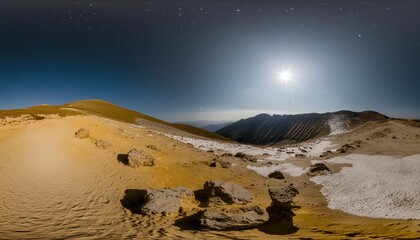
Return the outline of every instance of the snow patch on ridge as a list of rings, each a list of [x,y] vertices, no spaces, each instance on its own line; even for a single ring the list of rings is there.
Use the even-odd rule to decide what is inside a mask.
[[[328,120],[327,124],[329,125],[330,129],[330,135],[338,135],[344,133],[349,132],[350,128],[346,119],[344,115],[336,115],[334,116]]]
[[[348,163],[354,165],[351,167],[344,167],[340,172],[335,174],[318,176],[311,178],[312,181],[323,186],[321,191],[328,201],[328,207],[332,209],[337,209],[354,215],[379,218],[402,219],[420,219],[420,155],[416,155],[400,158],[389,156],[372,156],[356,154],[352,154],[344,157],[337,157],[326,161],[339,164]]]

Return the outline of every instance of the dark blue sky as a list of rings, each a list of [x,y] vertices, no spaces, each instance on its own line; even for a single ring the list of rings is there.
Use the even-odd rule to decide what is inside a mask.
[[[0,109],[17,108],[46,103],[57,104],[83,99],[101,99],[170,121],[191,120],[232,120],[262,112],[275,113],[323,112],[345,109],[360,111],[370,109],[392,116],[420,118],[420,1],[235,1],[133,1],[0,1]],[[276,76],[283,69],[290,69],[294,76],[292,81],[284,85]]]

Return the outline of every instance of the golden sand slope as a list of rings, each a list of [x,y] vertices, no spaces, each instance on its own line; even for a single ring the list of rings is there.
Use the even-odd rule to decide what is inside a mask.
[[[191,145],[183,144],[163,136],[149,129],[93,116],[73,116],[69,117],[31,121],[19,120],[12,124],[0,125],[0,239],[40,239],[61,238],[72,239],[89,238],[98,239],[169,238],[215,239],[219,238],[240,239],[276,239],[310,237],[317,239],[335,238],[341,239],[351,235],[363,239],[367,237],[402,237],[413,238],[420,235],[420,221],[375,219],[353,216],[326,208],[326,202],[316,186],[305,176],[294,178],[286,176],[287,183],[272,179],[265,179],[246,169],[247,164],[234,159],[237,166],[230,169],[209,168],[208,165],[214,154],[195,149]],[[266,207],[271,203],[266,188],[292,182],[301,192],[296,201],[302,208],[296,211],[295,224],[299,231],[282,231],[281,226],[274,226],[268,229],[258,229],[234,232],[230,231],[226,232],[183,230],[173,224],[178,216],[158,216],[151,218],[132,213],[121,205],[121,201],[127,189],[143,189],[182,186],[195,190],[200,189],[205,181],[211,179],[230,180],[250,189],[256,195],[254,203]],[[418,153],[415,147],[420,142],[415,135],[420,133],[419,128],[411,128],[388,122],[386,126],[367,126],[336,141],[341,143],[350,140],[363,140],[383,128],[391,128],[393,133],[387,137],[366,139],[367,144],[357,151],[369,154],[384,150],[390,145],[400,147],[396,154],[400,155]],[[135,147],[147,151],[156,158],[156,166],[136,169],[126,166],[117,160],[119,154],[123,154]],[[82,140],[74,137],[74,132],[81,127],[88,128],[92,137]],[[95,147],[94,142],[99,139],[113,143],[109,150],[101,150]],[[161,148],[160,152],[146,148],[151,143]],[[299,160],[299,165],[309,165],[309,160]],[[392,138],[393,134],[398,134],[397,139]]]

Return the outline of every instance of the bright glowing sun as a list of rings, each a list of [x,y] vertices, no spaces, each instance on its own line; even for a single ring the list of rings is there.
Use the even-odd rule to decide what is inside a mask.
[[[294,76],[294,74],[288,69],[284,69],[286,70],[281,70],[283,71],[276,73],[278,74],[277,79],[280,79],[282,82],[283,83],[287,84],[288,83],[292,80],[293,80]]]

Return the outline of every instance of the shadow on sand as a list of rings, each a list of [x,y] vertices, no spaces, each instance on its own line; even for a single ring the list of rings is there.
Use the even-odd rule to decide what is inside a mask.
[[[291,234],[296,232],[300,229],[299,228],[293,225],[293,221],[282,221],[270,219],[269,221],[264,224],[260,225],[257,229],[260,231],[270,235],[284,235]]]
[[[117,160],[125,165],[129,165],[128,159],[128,155],[126,154],[118,154],[117,156]]]
[[[123,207],[129,210],[133,213],[140,214],[141,212],[141,206],[144,202],[144,197],[146,193],[146,190],[140,189],[126,189],[124,197],[120,201]]]

